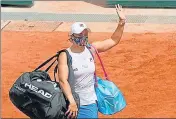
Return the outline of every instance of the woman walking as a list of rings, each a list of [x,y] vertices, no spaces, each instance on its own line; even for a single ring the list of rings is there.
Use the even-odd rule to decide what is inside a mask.
[[[94,60],[89,50],[86,46],[88,45],[88,34],[90,29],[84,23],[80,22],[75,22],[71,27],[70,38],[70,42],[73,44],[68,48],[67,49],[72,58],[72,65],[74,72],[75,79],[74,80],[74,84],[75,92],[79,94],[80,100],[80,104],[79,111],[78,113],[78,108],[74,99],[72,95],[70,86],[68,82],[68,74],[67,57],[65,53],[66,52],[61,53],[59,57],[58,63],[59,79],[59,83],[61,87],[69,102],[69,107],[67,113],[69,117],[76,118],[74,117],[81,118],[98,118],[98,110],[96,102],[97,98],[96,96],[94,84],[95,80],[94,77],[95,67]],[[122,36],[124,29],[125,21],[126,19],[124,14],[120,5],[118,5],[118,8],[116,5],[116,10],[119,17],[119,21],[118,25],[116,29],[110,38],[103,41],[93,42],[92,45],[96,48],[98,52],[104,52],[110,49],[118,44]],[[94,52],[93,48],[91,51]]]

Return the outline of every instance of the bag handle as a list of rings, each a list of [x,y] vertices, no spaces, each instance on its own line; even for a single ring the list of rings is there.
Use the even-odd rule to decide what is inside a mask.
[[[45,71],[47,72],[51,67],[52,65],[53,67],[53,65],[57,60],[56,58]]]
[[[108,80],[109,80],[107,73],[105,70],[103,63],[97,50],[93,45],[91,45],[94,50],[95,50],[96,54],[97,55],[99,60],[104,73],[105,79]],[[96,73],[95,71],[95,75],[96,77]]]
[[[53,59],[56,57],[58,57],[59,53],[58,51],[58,53],[47,60],[37,67],[34,71],[36,71],[43,67],[44,66],[48,63]],[[51,65],[45,70],[47,72],[55,62],[57,60],[53,61]]]
[[[65,52],[65,50],[64,49],[57,52],[56,54],[44,62],[40,65],[34,71],[36,71],[43,67],[44,66],[48,63],[55,58],[56,58],[44,71],[45,71],[47,72],[57,60],[57,59],[59,56],[61,52]],[[57,58],[56,57],[57,57]]]

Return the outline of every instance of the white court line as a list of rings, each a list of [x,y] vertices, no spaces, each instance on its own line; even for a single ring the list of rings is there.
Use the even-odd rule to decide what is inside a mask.
[[[6,20],[8,21],[1,20],[1,30],[11,22],[12,21]]]

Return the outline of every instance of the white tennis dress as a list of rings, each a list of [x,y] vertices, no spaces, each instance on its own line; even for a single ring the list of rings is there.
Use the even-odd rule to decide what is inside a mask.
[[[85,47],[85,50],[83,52],[79,53],[73,53],[69,47],[67,50],[70,54],[72,58],[72,66],[74,71],[75,79],[75,92],[78,93],[78,94],[80,98],[80,105],[88,105],[96,102],[97,99],[94,86],[95,81],[94,79],[94,75],[95,67],[94,60],[89,50]]]

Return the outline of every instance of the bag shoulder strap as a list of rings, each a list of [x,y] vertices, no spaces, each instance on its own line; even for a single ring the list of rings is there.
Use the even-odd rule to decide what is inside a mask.
[[[72,66],[72,58],[68,51],[65,49],[64,50],[58,51],[58,55],[59,54],[56,60],[57,60],[57,62],[58,62],[58,59],[59,55],[63,52],[65,52],[67,57],[67,63],[69,70],[69,73],[71,69],[72,71],[72,67],[70,66]],[[57,63],[57,64],[54,69],[54,79],[56,82],[56,76],[58,67],[58,63]],[[70,69],[69,67],[71,67]]]
[[[74,78],[74,72],[72,66],[72,58],[68,51],[66,49],[58,52],[60,52],[59,55],[61,52],[65,52],[67,56],[67,63],[69,72],[68,77],[68,81],[73,92],[74,90],[74,83],[75,79],[74,81],[75,76]],[[56,83],[56,76],[58,69],[58,64],[57,64],[54,69],[54,79]],[[58,61],[58,58],[57,59]]]
[[[109,80],[108,76],[102,61],[100,56],[96,48],[92,45],[92,47],[95,51],[99,60],[104,73],[105,79],[108,80]]]
[[[108,80],[109,80],[107,73],[104,67],[103,63],[97,50],[95,47],[96,46],[91,45],[90,44],[88,48],[92,55],[94,57],[94,56],[91,50],[92,48],[94,50],[99,60],[104,73],[105,79]],[[96,71],[95,74],[96,76]],[[94,59],[95,59],[96,58],[94,58]]]
[[[89,44],[90,45],[86,47],[89,49],[89,50],[91,54],[94,59],[94,61],[96,64],[94,55],[92,51],[92,50],[96,52],[95,53],[98,57],[99,60],[104,73],[104,75],[106,80],[109,80],[108,76],[106,72],[103,64],[101,59],[97,50],[93,45]],[[98,82],[96,72],[96,68],[94,73],[95,83],[95,87],[98,87]]]

